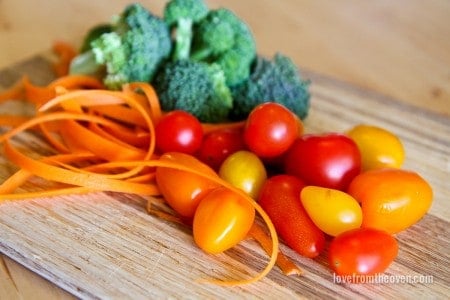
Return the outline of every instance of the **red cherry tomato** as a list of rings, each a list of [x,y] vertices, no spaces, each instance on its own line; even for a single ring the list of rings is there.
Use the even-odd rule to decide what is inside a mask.
[[[231,154],[240,150],[245,149],[242,130],[236,129],[220,129],[211,132],[205,135],[201,146],[197,156],[200,160],[207,164],[214,169],[218,170],[221,165],[226,158]]]
[[[268,102],[259,105],[252,110],[248,117],[244,131],[244,139],[246,144],[249,149],[261,158],[274,157],[282,154],[290,147],[296,138],[300,135],[299,131],[302,126],[299,126],[299,120],[290,110],[280,104],[272,102]]]
[[[361,154],[355,142],[345,135],[330,133],[329,134],[317,135],[310,134],[304,135],[296,140],[285,156],[285,169],[286,173],[297,176],[303,180],[306,184],[341,190],[345,190],[353,178],[361,172]]]
[[[330,244],[328,256],[330,266],[337,275],[373,275],[384,272],[396,257],[398,252],[398,244],[395,238],[387,232],[371,228],[358,228],[343,233],[334,238]],[[358,280],[358,276],[352,279]]]
[[[166,202],[181,216],[190,220],[194,215],[195,211],[201,199],[211,190],[219,186],[218,184],[210,181],[200,176],[183,171],[170,168],[158,167],[156,170],[156,181],[159,189]],[[170,162],[178,163],[214,176],[219,176],[210,167],[190,155],[177,152],[162,154],[159,160]]]
[[[156,148],[162,153],[169,152],[180,152],[190,154],[194,154],[200,148],[203,137],[203,130],[200,121],[194,116],[187,112],[179,110],[175,110],[162,117],[155,127]]]
[[[276,175],[266,180],[261,190],[258,202],[270,217],[277,231],[289,247],[301,255],[312,258],[318,256],[324,248],[325,244],[325,235],[313,222],[302,205],[300,199],[300,193],[305,184],[299,179],[290,175]]]

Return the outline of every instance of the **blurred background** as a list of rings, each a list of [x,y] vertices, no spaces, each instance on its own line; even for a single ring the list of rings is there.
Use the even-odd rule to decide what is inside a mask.
[[[385,0],[371,1],[349,0],[338,1],[324,0],[227,0],[207,0],[208,5],[212,8],[224,6],[233,10],[250,25],[256,38],[258,50],[261,54],[272,56],[277,50],[291,57],[301,68],[315,71],[400,100],[422,106],[439,113],[450,115],[450,0],[399,0],[395,1]],[[58,39],[78,45],[87,29],[94,24],[109,20],[112,15],[121,11],[130,1],[45,0],[41,1],[21,0],[0,0],[0,69],[38,53],[48,50],[53,42]],[[161,14],[165,0],[144,1],[142,3],[156,14]]]

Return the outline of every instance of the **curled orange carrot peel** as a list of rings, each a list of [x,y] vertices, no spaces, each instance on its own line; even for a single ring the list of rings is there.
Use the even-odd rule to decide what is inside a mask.
[[[180,164],[159,160],[155,148],[154,124],[164,115],[155,92],[150,84],[138,82],[125,85],[121,91],[106,91],[98,80],[90,77],[69,75],[58,78],[45,87],[35,86],[25,77],[10,89],[0,94],[0,101],[25,98],[29,102],[35,105],[36,115],[25,119],[21,116],[0,116],[0,124],[13,127],[0,136],[0,141],[4,146],[5,157],[20,169],[0,185],[0,202],[37,197],[42,197],[99,191],[108,191],[130,193],[152,196],[160,195],[154,176],[154,170],[158,167],[172,168],[198,175],[215,182],[241,195],[251,202],[268,227],[271,241],[270,247],[265,241],[265,248],[270,255],[270,259],[265,268],[251,279],[233,281],[207,280],[203,281],[221,285],[234,285],[251,283],[261,279],[268,274],[277,261],[278,249],[278,238],[272,222],[260,206],[242,191],[216,176],[212,176]],[[28,134],[29,130],[39,131],[47,144],[52,145],[53,153],[37,156],[37,152],[29,155],[22,152],[29,152],[24,144],[20,145],[14,138],[22,134]],[[33,176],[58,184],[44,190],[21,193],[14,192]],[[245,126],[243,122],[224,124],[203,124],[206,132],[225,127],[238,128]]]

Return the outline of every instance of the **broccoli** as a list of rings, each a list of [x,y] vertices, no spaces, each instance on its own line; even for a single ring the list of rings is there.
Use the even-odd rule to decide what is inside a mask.
[[[166,63],[157,75],[152,83],[158,95],[163,110],[169,111],[178,109],[187,111],[197,117],[200,121],[213,123],[226,120],[232,107],[232,99],[230,90],[226,84],[224,75],[220,67],[216,64],[211,64],[189,60],[179,60]]]
[[[88,51],[92,49],[91,44],[95,39],[99,38],[102,34],[110,32],[113,30],[111,24],[99,24],[91,28],[85,36],[81,47],[80,48],[80,53],[83,53]]]
[[[248,78],[250,67],[256,55],[256,45],[252,34],[247,24],[243,21],[230,10],[225,8],[220,8],[215,10],[210,10],[205,18],[202,19],[194,29],[190,59],[199,61],[212,62],[216,63],[223,69],[225,76],[227,85],[230,87],[237,85]]]
[[[70,73],[75,74],[98,74],[99,71],[103,71],[102,77],[106,86],[111,89],[119,89],[125,83],[135,81],[139,81],[150,82],[153,78],[161,64],[170,55],[172,44],[169,29],[166,23],[160,18],[153,15],[140,4],[135,3],[127,6],[124,10],[111,24],[111,31],[102,34],[91,42],[91,49],[77,56],[71,63]]]
[[[307,115],[309,110],[310,104],[309,82],[302,79],[298,69],[291,59],[277,52],[273,59],[269,60],[262,57],[257,57],[254,67],[250,76],[245,82],[231,89],[233,97],[234,103],[233,109],[230,114],[231,119],[245,119],[252,109],[260,103],[272,101],[282,104],[295,113],[299,118],[304,119]]]
[[[166,5],[164,11],[164,19],[171,29],[175,30],[174,37],[175,35],[174,47],[172,57],[173,60],[184,59],[188,59],[190,54],[190,49],[193,35],[192,28],[195,23],[197,23],[206,16],[208,12],[208,8],[203,0],[170,0]]]

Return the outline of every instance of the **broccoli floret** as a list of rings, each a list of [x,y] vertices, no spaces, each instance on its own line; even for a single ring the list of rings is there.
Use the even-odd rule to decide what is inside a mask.
[[[174,32],[175,41],[174,42],[174,47],[172,57],[173,60],[183,59],[187,59],[189,58],[192,39],[193,35],[192,28],[195,23],[197,23],[207,15],[208,11],[207,6],[203,0],[170,0],[166,5],[164,11],[164,19],[166,22]]]
[[[230,10],[225,8],[218,9],[209,11],[207,16],[199,22],[198,26],[194,27],[194,34],[191,54],[190,58],[194,60],[210,62],[215,62],[223,69],[226,79],[227,85],[231,87],[236,85],[242,82],[248,78],[250,67],[256,55],[256,46],[255,41],[248,25]]]
[[[298,69],[291,59],[277,52],[271,61],[262,57],[258,57],[249,78],[245,82],[238,86],[232,88],[234,103],[233,109],[230,115],[232,119],[244,119],[254,107],[263,102],[276,102],[282,104],[295,113],[298,117],[302,119],[306,118],[309,110],[310,104],[309,81],[303,80]]]
[[[76,57],[71,63],[70,73],[87,74],[91,75],[96,74],[101,70],[104,72],[102,76],[106,86],[111,89],[119,89],[125,83],[136,81],[150,82],[163,61],[169,57],[172,45],[168,25],[160,18],[153,15],[141,5],[136,3],[127,6],[124,10],[111,24],[112,28],[111,32],[103,33],[96,39],[91,42],[91,50],[83,53]]]
[[[225,121],[232,107],[232,100],[231,93],[225,82],[225,78],[223,72],[219,66],[215,64],[211,64],[189,60],[180,60],[167,63],[156,76],[153,82],[155,89],[158,94],[162,109],[166,111],[179,109],[189,112],[195,116],[201,121],[215,123],[213,122]]]
[[[92,49],[91,44],[95,39],[99,38],[102,34],[111,32],[113,30],[111,24],[99,24],[91,28],[85,36],[81,47],[80,48],[80,53],[83,53],[88,51]]]

